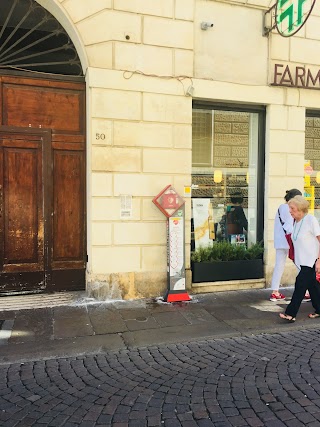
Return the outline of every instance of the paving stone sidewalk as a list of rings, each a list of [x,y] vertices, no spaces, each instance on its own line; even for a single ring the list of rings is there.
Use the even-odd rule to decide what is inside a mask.
[[[100,302],[87,299],[82,296],[70,303],[58,306],[43,306],[43,308],[34,308],[30,299],[26,299],[32,308],[25,307],[17,309],[5,310],[5,297],[1,298],[0,325],[0,363],[17,362],[57,357],[63,357],[101,353],[112,350],[131,349],[143,346],[174,343],[209,338],[218,338],[248,336],[261,333],[283,332],[308,328],[318,328],[319,319],[309,320],[306,315],[313,310],[310,302],[302,304],[296,323],[288,324],[279,318],[278,313],[284,310],[289,301],[269,302],[270,289],[262,290],[234,291],[197,295],[188,303],[167,304],[160,300],[147,300]],[[283,291],[290,300],[292,293],[292,287]]]

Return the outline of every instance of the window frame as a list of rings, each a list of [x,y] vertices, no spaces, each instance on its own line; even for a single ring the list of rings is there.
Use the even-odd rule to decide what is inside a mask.
[[[193,100],[192,107],[192,111],[197,109],[206,110],[216,110],[229,111],[255,113],[258,114],[258,151],[257,162],[258,166],[257,175],[257,232],[256,234],[258,242],[262,242],[264,235],[264,201],[265,195],[264,191],[265,181],[265,140],[266,118],[266,107],[261,105],[229,103],[223,103],[199,100]],[[320,117],[320,110],[319,115]]]

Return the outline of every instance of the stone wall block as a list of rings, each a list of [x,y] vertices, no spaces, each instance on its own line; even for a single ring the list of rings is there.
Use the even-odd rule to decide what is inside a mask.
[[[176,174],[178,170],[180,174],[187,174],[191,169],[191,150],[176,150],[176,152],[171,151],[167,150],[152,150],[144,149],[143,152],[143,171],[151,173]]]
[[[313,12],[312,13],[309,17],[308,20],[306,27],[306,38],[316,40],[320,40],[320,18],[319,16],[315,16]]]
[[[167,289],[167,272],[158,272],[150,271],[148,272],[140,272],[135,273],[135,290],[138,295],[142,295],[147,298],[158,296],[164,296]]]
[[[107,89],[114,90],[139,92],[169,95],[175,95],[187,98],[185,95],[185,88],[178,79],[172,78],[168,79],[167,76],[163,77],[155,77],[132,72],[125,72],[117,70],[111,70],[94,68],[90,67],[87,73],[87,80],[90,87],[92,87],[94,91]],[[189,96],[189,102],[193,100]]]
[[[304,162],[304,157],[301,155],[288,154],[287,157],[287,165],[286,172],[285,176],[289,177],[291,176],[296,177],[297,175],[299,176],[303,176]],[[320,155],[316,158],[320,159]],[[306,153],[306,158],[308,158],[307,154]]]
[[[98,0],[94,1],[80,0],[59,0],[63,2],[63,6],[66,10],[74,23],[89,17],[102,11],[105,9],[111,9],[112,5],[112,0]]]
[[[141,119],[141,94],[136,92],[130,92],[122,90],[100,89],[92,89],[92,116],[98,118],[118,119],[137,120]]]
[[[167,249],[166,245],[162,246],[150,246],[142,248],[142,271],[151,271],[166,272],[167,262]],[[165,224],[162,225],[165,227]]]
[[[112,145],[113,133],[113,122],[109,120],[105,119],[92,119],[91,124],[92,145],[98,145],[103,146]]]
[[[155,94],[145,93],[143,95],[143,119],[147,121],[152,121],[172,123],[191,124],[192,120],[192,104],[191,106],[192,99],[189,97]]]
[[[120,197],[113,198],[99,197],[94,197],[92,200],[92,205],[91,216],[93,221],[122,221],[120,215],[120,211],[121,207],[120,202],[121,202]],[[132,198],[132,217],[125,220],[131,222],[135,221],[139,221],[141,218],[141,209],[140,200],[137,198]],[[131,194],[127,192],[123,194]]]
[[[174,4],[174,0],[154,0],[150,1],[142,0],[114,0],[114,9],[118,10],[122,10],[128,12],[132,12],[138,14],[153,15],[163,17],[173,17]]]
[[[301,131],[305,132],[306,124],[305,125],[306,109],[303,107],[294,107],[292,106],[288,108],[288,130]]]
[[[288,61],[289,59],[290,45],[290,38],[283,37],[278,34],[274,32],[273,31],[270,41],[271,46],[270,47],[270,58],[273,60],[284,61]]]
[[[94,246],[110,246],[112,243],[112,224],[110,223],[98,222],[93,222],[92,225],[92,234],[91,239],[93,247]]]
[[[269,175],[272,176],[284,176],[286,175],[287,163],[287,154],[285,153],[270,153],[269,156]]]
[[[77,28],[85,45],[91,45],[96,43],[100,43],[113,40],[122,41],[126,41],[132,43],[141,43],[141,23],[142,17],[136,14],[109,10],[104,10],[99,13],[79,22]],[[131,38],[127,40],[126,35]]]
[[[175,3],[175,18],[177,19],[188,20],[193,21],[194,17],[195,0],[176,0]]]
[[[166,232],[165,221],[158,223],[148,222],[140,223],[137,222],[133,223],[129,223],[123,222],[114,224],[114,241],[116,245],[135,245],[136,248],[138,244],[139,245],[166,245]]]
[[[141,171],[141,150],[138,148],[127,148],[107,147],[93,146],[92,151],[92,171],[118,172],[116,171],[132,172],[136,172]]]
[[[113,179],[112,174],[108,173],[102,173],[104,172],[100,173],[92,173],[91,178],[91,193],[93,197],[109,197],[113,195]]]
[[[192,50],[189,50],[175,49],[174,54],[174,75],[177,76],[188,76],[192,77],[194,75],[193,64],[193,59],[194,55]],[[191,80],[187,79],[186,79],[182,82],[186,89],[192,84]]]
[[[134,196],[147,197],[153,197],[157,195],[161,190],[171,182],[171,176],[167,176],[161,173],[156,173],[156,171],[152,171],[152,174],[129,174],[123,173],[114,175],[114,193],[117,197],[122,194],[130,194]]]
[[[304,154],[305,146],[305,136],[304,132],[292,131],[270,130],[270,152],[293,153],[297,153]]]
[[[320,48],[320,40],[314,40],[297,37],[293,37],[290,41],[291,46],[290,53],[290,61],[293,62],[305,64],[312,64],[316,65],[319,63],[317,55],[314,54],[314,52],[318,52]]]
[[[287,106],[279,105],[270,105],[266,108],[268,108],[268,112],[269,122],[270,129],[279,130],[286,130],[288,125],[288,108]]]
[[[87,46],[87,53],[90,67],[95,67],[109,69],[113,68],[113,42],[104,42],[97,44]]]
[[[120,146],[151,147],[166,148],[172,147],[173,143],[172,126],[171,124],[135,122],[119,121],[114,122],[114,146]]]
[[[140,271],[140,264],[141,260],[140,253],[140,248],[137,246],[112,246],[108,247],[92,247],[92,264],[93,270],[95,274],[106,274],[123,272],[127,272]]]
[[[143,38],[143,42],[150,45],[186,49],[193,49],[193,24],[192,22],[150,17],[144,17]]]
[[[129,70],[134,71],[138,70],[145,73],[160,75],[173,75],[173,59],[172,50],[168,48],[135,44],[121,43],[117,42],[115,45],[115,68],[119,70]]]
[[[175,148],[186,148],[192,150],[192,126],[190,125],[175,125],[173,129],[173,143]]]

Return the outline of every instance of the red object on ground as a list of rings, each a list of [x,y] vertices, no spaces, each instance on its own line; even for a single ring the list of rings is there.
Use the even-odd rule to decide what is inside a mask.
[[[191,299],[187,292],[182,292],[184,293],[167,293],[169,294],[165,297],[165,301],[168,302],[173,302],[186,301],[190,301]]]

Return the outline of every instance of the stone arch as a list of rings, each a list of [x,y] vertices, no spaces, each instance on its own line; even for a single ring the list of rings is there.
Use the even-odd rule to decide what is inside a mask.
[[[88,65],[88,60],[84,46],[76,28],[64,9],[58,1],[54,0],[34,0],[38,3],[54,16],[57,20],[64,28],[70,37],[76,49],[81,62],[82,67],[83,71],[83,75],[86,76]]]

